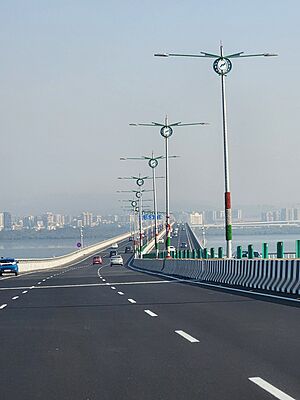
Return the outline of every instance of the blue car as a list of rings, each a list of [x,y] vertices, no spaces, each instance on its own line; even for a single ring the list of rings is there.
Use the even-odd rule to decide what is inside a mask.
[[[1,277],[3,273],[14,273],[17,277],[18,273],[18,262],[16,259],[12,258],[7,258],[1,257],[0,260],[0,275]]]

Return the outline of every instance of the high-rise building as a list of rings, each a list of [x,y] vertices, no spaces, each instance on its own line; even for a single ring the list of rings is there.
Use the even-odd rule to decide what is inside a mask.
[[[23,227],[26,229],[31,229],[33,228],[35,224],[35,220],[34,216],[25,216],[23,219]]]
[[[0,229],[3,230],[10,230],[12,226],[12,222],[11,215],[9,212],[3,212],[1,213],[0,214]]]
[[[240,209],[233,209],[232,216],[232,218],[238,221],[241,221],[242,219],[242,210]]]
[[[195,212],[191,213],[189,217],[190,217],[190,224],[193,225],[202,225],[203,223],[203,214],[198,212]]]
[[[289,221],[294,219],[293,210],[294,209],[288,208],[282,208],[281,211],[281,220],[284,221]]]
[[[85,226],[92,226],[93,220],[93,214],[89,212],[83,212],[81,216],[82,222],[84,227]]]

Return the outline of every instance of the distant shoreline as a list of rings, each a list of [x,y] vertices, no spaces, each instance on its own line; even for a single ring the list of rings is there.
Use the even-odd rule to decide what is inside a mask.
[[[31,229],[25,229],[18,231],[10,230],[6,230],[0,231],[0,240],[18,240],[31,239],[35,240],[40,239],[55,239],[53,240],[62,239],[76,239],[80,237],[80,229],[78,228],[66,227],[55,230],[42,230],[38,231]],[[114,224],[115,225],[103,225],[99,227],[92,227],[94,228],[86,227],[83,228],[84,237],[89,239],[98,237],[102,240],[121,234],[127,231],[129,229],[125,226],[120,227]]]

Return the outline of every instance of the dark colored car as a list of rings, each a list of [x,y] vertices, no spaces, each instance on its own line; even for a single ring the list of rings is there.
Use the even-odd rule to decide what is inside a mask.
[[[102,265],[100,264],[102,264],[102,260],[101,256],[97,255],[98,256],[94,256],[93,259],[93,265],[98,264]]]
[[[111,250],[110,253],[110,257],[117,255],[117,250]]]
[[[1,257],[0,260],[0,275],[2,276],[3,273],[14,273],[17,277],[18,273],[18,262],[16,259],[12,258],[5,258]]]
[[[183,248],[187,248],[188,247],[186,242],[182,242],[180,247]]]
[[[133,251],[133,247],[131,246],[126,246],[125,249],[125,253],[132,253]]]

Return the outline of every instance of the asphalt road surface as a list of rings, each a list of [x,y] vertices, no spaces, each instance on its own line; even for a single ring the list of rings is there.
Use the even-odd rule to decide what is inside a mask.
[[[300,399],[300,343],[299,339],[300,325],[299,308],[292,306],[192,285],[179,281],[167,280],[119,266],[111,267],[105,251],[103,267],[92,266],[91,259],[71,267],[41,272],[22,274],[17,277],[1,277],[0,282],[0,309],[1,349],[0,366],[1,400],[62,400],[178,400],[260,400],[280,399],[285,400]],[[118,250],[124,250],[125,241]]]

